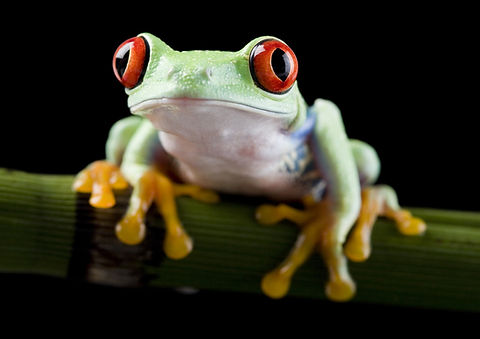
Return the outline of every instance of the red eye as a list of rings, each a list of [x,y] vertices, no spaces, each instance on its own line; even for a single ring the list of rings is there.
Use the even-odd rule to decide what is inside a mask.
[[[250,68],[252,76],[258,86],[266,91],[277,94],[281,94],[287,92],[293,85],[296,79],[298,71],[298,63],[295,54],[287,45],[280,41],[273,39],[268,39],[260,42],[253,48],[250,54]]]
[[[146,69],[148,62],[148,43],[141,37],[134,37],[123,42],[117,49],[113,58],[113,68],[115,75],[122,85],[130,89],[140,84]]]

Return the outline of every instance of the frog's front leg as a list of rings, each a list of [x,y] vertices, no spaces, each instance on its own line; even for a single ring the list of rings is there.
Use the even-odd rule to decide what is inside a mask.
[[[114,124],[110,131],[106,146],[106,151],[107,159],[94,162],[77,174],[73,184],[73,189],[78,192],[85,193],[91,193],[89,201],[90,205],[96,208],[109,208],[115,205],[115,198],[112,190],[128,188],[128,184],[121,172],[119,166],[126,148],[133,136],[139,128],[142,123],[142,118],[135,116],[130,116],[119,121]]]
[[[167,256],[174,259],[184,258],[192,250],[193,244],[192,240],[184,229],[178,217],[175,200],[175,196],[186,195],[204,202],[212,203],[220,200],[215,192],[192,185],[187,185],[174,183],[171,179],[155,166],[154,162],[156,151],[161,147],[158,137],[158,133],[149,121],[143,119],[138,121],[131,120],[128,124],[119,122],[112,128],[107,145],[107,161],[97,162],[115,173],[117,177],[124,178],[134,187],[126,213],[116,226],[115,232],[119,240],[126,244],[133,245],[140,243],[144,238],[146,234],[145,220],[147,212],[153,203],[165,219],[166,233],[164,244],[164,249]],[[78,188],[81,176],[92,177],[91,164],[75,181],[74,188]],[[111,190],[105,194],[98,194],[100,200],[105,200],[111,194]],[[95,193],[84,188],[84,192],[92,192],[92,197]],[[134,129],[128,129],[133,126],[133,122],[137,123]],[[121,168],[116,166],[121,160]],[[102,175],[108,178],[107,174]],[[100,207],[93,204],[94,207]]]
[[[100,160],[94,162],[77,174],[73,184],[73,189],[78,192],[83,193],[91,193],[89,201],[90,205],[97,208],[109,208],[115,205],[115,198],[113,193],[113,189],[124,189],[128,187],[128,183],[122,175],[119,167],[107,161]]]
[[[326,286],[326,293],[329,298],[336,301],[343,301],[351,299],[355,293],[356,287],[348,272],[347,261],[343,252],[343,243],[358,214],[360,207],[360,184],[354,160],[351,153],[349,142],[346,136],[338,109],[332,103],[322,100],[317,100],[312,108],[313,113],[317,115],[312,141],[312,150],[318,167],[327,183],[327,192],[325,198],[320,202],[309,206],[306,211],[290,210],[284,207],[260,207],[256,214],[260,221],[269,222],[275,222],[274,217],[264,217],[268,214],[277,215],[277,219],[286,218],[300,223],[306,222],[302,227],[296,243],[289,255],[279,267],[266,275],[262,281],[262,290],[268,295],[275,298],[279,298],[286,294],[294,272],[309,256],[316,248],[321,253],[329,272],[329,280]]]
[[[146,213],[154,202],[160,214],[161,213],[165,222],[166,234],[163,247],[165,254],[172,259],[179,259],[183,258],[189,254],[193,247],[193,241],[184,229],[178,216],[175,199],[176,196],[187,195],[203,202],[214,203],[219,201],[219,197],[215,192],[192,185],[178,184],[173,182],[165,175],[159,171],[146,165],[143,170],[139,168],[139,164],[126,164],[123,168],[128,171],[142,171],[140,177],[134,185],[134,189],[131,196],[129,206],[125,215],[117,225],[115,230],[118,238],[126,244],[133,245],[140,243],[145,238],[145,221]]]

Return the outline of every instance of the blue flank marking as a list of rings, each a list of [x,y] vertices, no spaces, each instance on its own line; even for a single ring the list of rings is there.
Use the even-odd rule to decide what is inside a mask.
[[[288,135],[292,142],[297,145],[294,150],[294,151],[286,155],[285,170],[289,173],[295,173],[300,175],[304,174],[312,169],[312,163],[311,159],[308,163],[308,170],[307,172],[304,164],[300,169],[300,165],[303,160],[309,156],[308,152],[307,139],[313,131],[315,125],[316,119],[316,114],[312,110],[308,109],[306,118],[303,124],[299,128],[294,131],[290,132]]]
[[[298,184],[310,187],[311,193],[316,201],[320,201],[325,193],[326,187],[326,182],[318,174],[316,164],[309,151],[308,140],[314,129],[316,123],[317,115],[309,108],[307,111],[307,117],[303,124],[296,130],[290,133],[289,136],[297,146],[294,151],[287,155],[284,171],[298,176]],[[300,165],[307,157],[310,158],[306,164]]]
[[[307,109],[307,116],[302,126],[296,130],[290,133],[289,135],[294,141],[299,142],[304,142],[305,140],[312,132],[316,122],[316,115],[311,109]]]
[[[305,172],[304,168],[300,168],[301,162],[308,156],[308,152],[307,147],[304,143],[300,143],[295,149],[295,150],[285,155],[285,170],[287,173],[296,174],[300,175],[300,174]]]

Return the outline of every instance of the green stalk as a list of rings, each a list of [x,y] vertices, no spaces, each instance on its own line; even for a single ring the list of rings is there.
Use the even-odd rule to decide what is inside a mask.
[[[130,190],[117,193],[117,206],[104,210],[90,208],[87,195],[74,193],[71,189],[73,175],[41,175],[0,169],[0,273],[31,273],[119,286],[192,287],[209,290],[243,292],[260,294],[260,282],[262,275],[275,267],[288,253],[296,238],[298,229],[287,221],[272,227],[260,226],[254,219],[255,207],[263,201],[222,194],[222,202],[215,205],[204,204],[188,198],[178,198],[179,213],[185,227],[194,240],[194,250],[187,258],[177,261],[166,258],[162,253],[163,221],[153,208],[148,215],[148,232],[146,240],[139,246],[122,245],[114,236],[114,226],[125,211]],[[372,235],[372,256],[366,263],[349,263],[352,275],[357,283],[358,292],[352,302],[363,302],[453,310],[480,311],[480,213],[411,208],[412,213],[428,222],[428,230],[424,236],[408,237],[398,234],[391,222],[383,219],[377,222]],[[325,268],[319,255],[313,255],[293,278],[289,296],[324,299],[324,286],[327,277]]]

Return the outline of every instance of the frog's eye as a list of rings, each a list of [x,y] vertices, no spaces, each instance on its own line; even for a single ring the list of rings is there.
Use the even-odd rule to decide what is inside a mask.
[[[140,37],[134,37],[123,42],[117,49],[113,58],[113,68],[115,75],[122,85],[129,89],[134,87],[141,83],[146,68],[148,64],[148,45],[144,38]]]
[[[280,94],[287,92],[293,85],[296,79],[298,71],[298,63],[295,54],[287,45],[280,41],[273,39],[268,39],[259,42],[252,50],[250,54],[250,70],[255,83],[261,88],[271,93]]]

